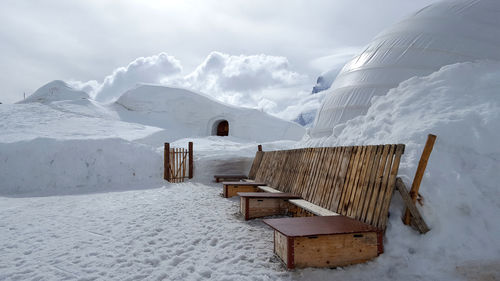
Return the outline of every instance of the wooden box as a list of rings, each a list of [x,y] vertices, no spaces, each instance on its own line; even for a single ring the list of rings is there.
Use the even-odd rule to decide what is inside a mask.
[[[342,266],[364,262],[374,258],[383,251],[381,234],[374,227],[344,216],[317,216],[313,217],[292,218],[274,219],[267,219],[263,221],[274,229],[274,251],[286,265],[288,269],[310,267],[333,267]]]
[[[246,220],[262,217],[276,215],[284,215],[288,213],[289,206],[288,201],[290,199],[297,199],[301,197],[288,193],[279,193],[257,192],[239,192],[237,193],[240,197],[240,211],[244,216]]]
[[[226,198],[230,198],[237,195],[238,192],[255,192],[259,191],[258,186],[266,185],[264,184],[266,183],[245,182],[223,182],[223,197]]]

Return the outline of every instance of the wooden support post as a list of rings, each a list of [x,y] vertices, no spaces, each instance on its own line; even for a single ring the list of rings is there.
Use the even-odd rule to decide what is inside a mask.
[[[396,180],[396,188],[400,193],[405,204],[413,219],[413,224],[418,231],[423,234],[424,234],[430,230],[429,228],[421,216],[420,213],[416,207],[409,194],[404,183],[401,178],[398,177]]]
[[[189,179],[192,179],[193,177],[193,142],[189,142],[188,146],[188,150],[189,156],[188,154],[189,160]]]
[[[262,145],[258,145],[258,151],[262,151]]]
[[[410,192],[411,198],[414,204],[418,196],[419,189],[427,164],[428,160],[433,148],[435,141],[437,137],[435,135],[429,134],[424,148],[418,165],[412,185]],[[405,225],[409,225],[411,220],[411,216],[410,211],[406,209],[403,221]]]
[[[170,181],[170,145],[169,143],[165,143],[164,146],[164,179],[168,181]]]

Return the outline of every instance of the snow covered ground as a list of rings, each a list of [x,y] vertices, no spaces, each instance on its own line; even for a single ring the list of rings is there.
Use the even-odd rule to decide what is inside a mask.
[[[421,246],[432,244],[432,232],[422,237],[401,224],[390,229],[391,236],[386,242],[386,252],[372,262],[338,269],[307,269],[288,272],[273,254],[273,231],[259,220],[245,222],[239,213],[239,203],[237,199],[228,200],[219,196],[221,189],[219,185],[207,185],[196,183],[183,183],[142,190],[81,195],[26,198],[0,198],[0,250],[0,280],[235,280],[468,280],[487,280],[498,273],[499,262],[475,260],[471,263],[456,263],[452,260],[440,261],[439,251],[421,250]],[[405,246],[393,242],[396,230],[398,235],[408,241]],[[402,258],[402,251],[409,256]]]

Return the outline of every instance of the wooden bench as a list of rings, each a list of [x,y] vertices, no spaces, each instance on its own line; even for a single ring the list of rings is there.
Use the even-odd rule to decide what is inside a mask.
[[[332,267],[343,266],[356,263],[364,262],[374,258],[380,253],[382,245],[382,235],[377,228],[344,216],[317,216],[313,217],[269,219],[263,221],[274,229],[274,251],[278,257],[282,259],[288,269],[308,267]]]
[[[240,209],[246,220],[256,218],[274,215],[284,215],[288,214],[289,206],[288,201],[291,199],[298,199],[301,197],[288,193],[275,193],[253,192],[239,192],[238,194],[240,197]]]
[[[383,251],[382,236],[386,226],[389,207],[395,184],[401,156],[404,152],[404,145],[400,144],[383,145],[311,148],[264,152],[253,183],[251,193],[240,193],[240,209],[247,219],[269,215],[289,215],[307,218],[268,219],[264,221],[275,229],[275,253],[286,263],[288,268],[307,266],[325,266],[332,267],[365,261],[375,257]],[[325,245],[341,245],[343,242],[350,246],[330,251],[339,255],[309,255],[310,251],[327,248]],[[303,231],[289,233],[280,222],[297,226]],[[289,260],[290,251],[283,250],[283,243],[295,250],[294,261]],[[280,194],[294,195],[303,199],[287,198],[279,201]],[[355,233],[347,232],[345,226],[354,226]],[[302,258],[296,249],[307,252]],[[322,228],[322,232],[312,231]],[[253,206],[249,198],[254,199]],[[363,254],[354,255],[355,251]]]
[[[389,208],[395,186],[401,157],[404,152],[404,144],[309,148],[262,152],[256,171],[254,180],[248,186],[252,187],[251,193],[237,192],[233,195],[240,195],[240,209],[247,219],[269,215],[285,214],[303,218],[268,219],[263,220],[274,229],[275,246],[273,251],[286,263],[288,268],[308,266],[323,266],[332,267],[362,262],[372,258],[383,252],[382,238],[386,227]],[[397,180],[398,188],[406,202],[411,201],[401,180]],[[331,244],[341,248],[323,252]],[[410,211],[414,219],[418,212],[413,205]],[[295,227],[301,231],[290,232],[288,227]],[[291,199],[292,194],[303,199]],[[256,199],[254,204],[249,203],[251,199]],[[314,251],[323,253],[315,256]],[[418,217],[415,221],[424,223]],[[256,202],[265,202],[260,205]],[[346,229],[347,225],[353,228]],[[291,261],[289,255],[293,257]]]
[[[401,157],[404,151],[404,145],[400,144],[385,145],[309,148],[289,150],[263,152],[256,174],[255,182],[242,184],[242,186],[251,186],[246,190],[240,189],[234,193],[228,192],[228,195],[235,195],[239,192],[254,192],[258,191],[285,192],[300,196],[303,200],[289,200],[288,204],[293,204],[296,210],[293,216],[332,215],[344,215],[366,223],[380,229],[385,229],[389,207],[392,196]]]

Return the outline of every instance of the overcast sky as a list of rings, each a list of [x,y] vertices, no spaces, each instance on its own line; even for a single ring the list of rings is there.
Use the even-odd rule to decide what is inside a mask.
[[[203,1],[133,0],[71,0],[1,0],[0,5],[0,64],[2,68],[0,102],[11,103],[22,99],[24,91],[28,95],[44,84],[53,80],[78,81],[85,82],[95,80],[92,86],[108,92],[113,79],[120,75],[123,81],[129,78],[139,79],[145,75],[126,75],[134,60],[136,69],[162,61],[160,67],[148,67],[149,75],[154,71],[166,71],[166,75],[155,75],[151,82],[161,79],[164,83],[193,87],[201,91],[227,91],[224,101],[231,101],[232,94],[239,94],[238,99],[243,100],[249,98],[244,92],[272,88],[277,91],[290,88],[310,89],[319,74],[337,66],[355,54],[377,34],[385,28],[435,1],[431,0],[366,0],[284,1],[258,0],[246,1],[224,0]],[[237,80],[214,76],[231,69],[232,73],[243,73],[252,67],[252,73],[239,76]],[[214,64],[222,64],[226,68],[214,68]]]

